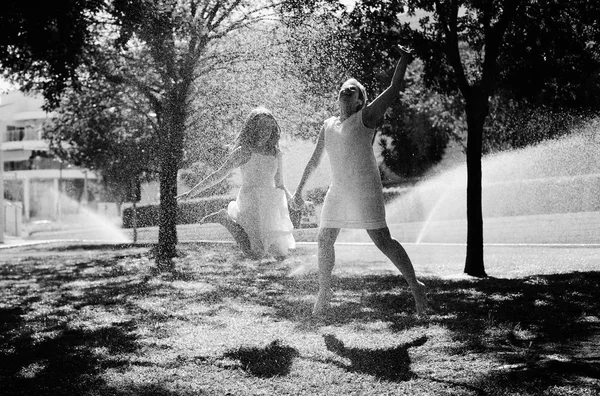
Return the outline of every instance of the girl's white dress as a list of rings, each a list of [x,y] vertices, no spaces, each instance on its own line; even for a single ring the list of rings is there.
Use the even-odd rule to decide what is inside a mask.
[[[240,167],[242,183],[236,201],[229,202],[228,209],[229,216],[243,227],[249,238],[252,251],[261,255],[268,252],[276,256],[285,256],[289,249],[295,248],[295,240],[292,233],[293,227],[289,214],[286,196],[283,190],[275,187],[274,177],[277,171],[278,161],[277,156],[253,153],[249,161]]]
[[[341,122],[338,117],[332,117],[326,120],[324,125],[325,149],[329,157],[331,172],[331,184],[325,198],[322,210],[320,228],[339,228],[378,229],[387,227],[381,179],[375,156],[373,152],[372,143],[375,131],[364,126],[362,119],[362,109]]]

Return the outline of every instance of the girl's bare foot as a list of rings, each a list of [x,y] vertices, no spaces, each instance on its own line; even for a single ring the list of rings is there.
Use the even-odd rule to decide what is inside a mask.
[[[226,209],[222,209],[214,213],[208,215],[202,218],[199,223],[201,224],[210,223],[222,223],[224,219],[228,216],[228,213]]]

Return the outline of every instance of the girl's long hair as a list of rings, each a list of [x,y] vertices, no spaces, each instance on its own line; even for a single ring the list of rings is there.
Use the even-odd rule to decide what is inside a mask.
[[[279,125],[276,120],[271,111],[263,107],[259,107],[252,110],[248,116],[240,132],[235,141],[234,148],[242,147],[250,149],[251,151],[265,154],[276,155],[279,150],[279,143],[281,132]],[[257,147],[258,134],[264,132],[257,129],[258,121],[263,117],[271,117],[277,127],[273,130],[272,130],[269,138],[262,147]]]

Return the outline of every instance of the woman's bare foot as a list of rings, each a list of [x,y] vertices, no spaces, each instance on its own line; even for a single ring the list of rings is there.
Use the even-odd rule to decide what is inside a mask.
[[[415,306],[417,315],[425,315],[429,309],[426,292],[427,288],[421,281],[417,281],[417,286],[411,289],[415,300]]]
[[[323,314],[325,310],[329,307],[330,302],[333,296],[333,291],[329,287],[324,289],[320,289],[317,298],[317,300],[314,305],[312,313],[315,317]]]
[[[210,223],[222,223],[224,219],[228,216],[228,213],[226,209],[222,209],[214,213],[208,215],[202,218],[199,223],[201,224]]]

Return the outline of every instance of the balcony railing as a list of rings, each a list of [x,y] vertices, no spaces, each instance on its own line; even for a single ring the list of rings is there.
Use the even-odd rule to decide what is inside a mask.
[[[41,140],[43,131],[42,126],[11,126],[9,125],[4,133],[3,140],[1,141],[8,142],[24,141],[33,140]]]

